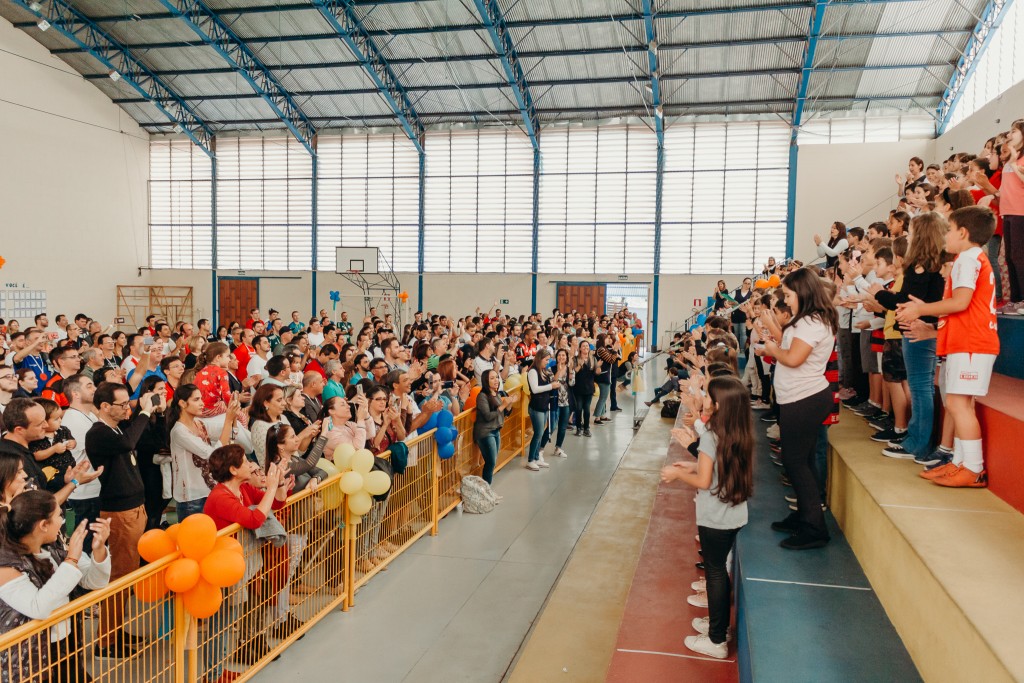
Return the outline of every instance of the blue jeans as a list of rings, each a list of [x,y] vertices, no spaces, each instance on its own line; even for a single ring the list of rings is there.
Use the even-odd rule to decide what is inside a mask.
[[[597,385],[599,392],[598,400],[594,412],[594,417],[597,418],[604,416],[607,411],[606,406],[610,391],[610,384],[602,383],[598,383]]]
[[[228,646],[230,642],[230,631],[240,615],[238,607],[231,605],[225,600],[218,611],[206,623],[207,633],[211,634],[205,642],[201,643],[201,647],[203,654],[203,666],[210,667],[210,673],[207,680],[215,681],[219,679],[223,671],[223,665],[228,657]],[[171,604],[169,600],[167,604]]]
[[[908,436],[901,445],[907,451],[916,455],[926,455],[931,452],[931,440],[934,418],[934,382],[936,363],[936,339],[911,342],[904,337],[902,345],[911,398],[911,417],[908,427]]]
[[[747,336],[746,322],[738,323],[734,322],[732,325],[734,335],[735,335],[739,344],[739,354],[741,357],[745,355],[743,351],[746,344]]]
[[[182,502],[176,502],[176,509],[178,522],[180,522],[189,516],[194,514],[198,514],[202,513],[207,499],[206,497],[197,500]]]
[[[490,485],[492,482],[493,476],[496,465],[497,457],[500,450],[500,440],[501,438],[500,429],[495,429],[477,441],[484,463],[481,477]]]
[[[530,407],[528,411],[533,429],[533,433],[530,444],[528,462],[534,462],[538,460],[541,445],[541,441],[544,435],[548,414],[546,410],[540,412]]]
[[[564,438],[568,427],[568,421],[570,410],[570,406],[559,406],[549,411],[549,422],[540,446],[543,449],[551,439],[552,432],[556,432],[557,436],[555,441],[556,447],[561,448],[564,442]]]

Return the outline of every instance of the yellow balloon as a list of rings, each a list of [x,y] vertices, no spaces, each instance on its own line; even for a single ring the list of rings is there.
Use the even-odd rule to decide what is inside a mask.
[[[505,391],[510,392],[516,388],[520,385],[521,377],[520,375],[510,375],[506,380],[504,385]]]
[[[366,514],[370,511],[372,504],[372,499],[369,493],[362,491],[359,491],[349,496],[348,501],[349,511],[355,515],[362,516]]]
[[[349,468],[349,462],[352,455],[356,452],[352,444],[343,443],[336,448],[333,455],[335,467],[340,471],[343,471]]]
[[[349,466],[352,470],[361,474],[368,474],[372,469],[374,462],[374,457],[371,451],[363,449],[353,454],[349,462]]]
[[[330,485],[321,487],[320,492],[326,509],[330,510],[334,510],[341,506],[343,498],[343,494],[340,488],[339,482],[335,481]],[[338,471],[334,463],[326,459],[322,458],[318,462],[316,466],[331,476],[336,475]]]
[[[325,458],[322,458],[317,462],[316,467],[324,471],[330,476],[338,473],[339,471],[335,464]]]
[[[346,494],[351,495],[363,489],[364,485],[364,479],[361,473],[354,471],[343,473],[340,480],[340,489]]]
[[[368,494],[375,495],[381,495],[387,492],[391,485],[391,480],[388,474],[383,471],[377,470],[371,472],[364,477],[363,487]]]
[[[354,527],[360,524],[362,517],[355,515],[350,515],[349,520],[349,524]]]

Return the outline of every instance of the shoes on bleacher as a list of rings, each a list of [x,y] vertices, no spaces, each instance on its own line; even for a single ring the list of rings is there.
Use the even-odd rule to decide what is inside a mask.
[[[765,410],[771,408],[770,404],[764,402],[760,400],[758,400],[751,404],[751,408],[754,410]]]
[[[907,431],[898,432],[893,428],[884,428],[873,434],[870,438],[874,441],[882,443],[901,443],[907,436]]]
[[[788,516],[783,520],[771,523],[771,529],[774,531],[792,534],[798,534],[802,528],[802,522],[801,522],[798,514],[794,513]]]
[[[866,401],[867,400],[859,396],[855,395],[848,399],[842,399],[841,402],[843,405],[852,410],[863,406]]]
[[[869,415],[873,415],[881,410],[880,407],[868,401],[851,408],[854,413],[863,417]]]
[[[785,495],[785,500],[789,503],[793,503],[793,504],[797,503],[797,499],[795,495]]]
[[[771,439],[780,439],[780,428],[778,424],[774,424],[767,428],[766,432],[766,436]]]
[[[718,659],[726,659],[728,656],[728,646],[726,642],[718,644],[713,643],[707,635],[702,634],[695,636],[689,636],[684,639],[684,643],[687,648],[697,653]]]
[[[760,419],[761,421],[767,423],[777,423],[778,417],[769,413],[764,415]]]
[[[1024,304],[1020,303],[1008,302],[997,309],[997,314],[1006,315],[1014,315],[1019,314],[1024,308]]]
[[[918,464],[929,468],[933,468],[942,465],[951,461],[952,457],[952,453],[941,449],[937,449],[934,451],[925,455],[915,456],[914,460]]]
[[[701,591],[687,597],[687,602],[692,605],[697,607],[704,608],[708,608],[707,596],[706,592]]]
[[[943,476],[932,479],[932,483],[940,486],[958,488],[983,488],[987,487],[987,473],[984,469],[979,473],[974,472],[961,464],[954,469],[949,471]]]
[[[792,502],[788,504],[788,508],[793,512],[797,512],[799,508],[796,502]],[[823,512],[827,510],[827,506],[825,504],[821,504],[821,508]]]
[[[929,467],[919,473],[920,477],[928,480],[932,480],[946,475],[958,467],[950,461],[941,464]]]
[[[706,592],[706,579],[700,579],[691,583],[691,589],[698,592]]]
[[[897,459],[914,459],[914,454],[906,450],[897,442],[890,442],[887,447],[882,450],[882,454],[887,457]]]
[[[778,467],[783,467],[785,466],[781,459],[777,458],[778,457],[771,456],[771,463]]]
[[[829,542],[830,538],[827,534],[823,536],[806,531],[801,531],[780,542],[780,546],[786,549],[797,550],[804,550],[824,547]]]
[[[895,423],[892,417],[887,414],[876,418],[868,419],[868,425],[872,428],[879,431],[894,430],[895,426]]]
[[[780,482],[781,482],[783,486],[792,487],[792,485],[790,481],[787,476],[784,474],[780,476]]]
[[[838,395],[841,401],[845,401],[850,400],[856,397],[856,391],[848,388],[844,388],[839,391]]]
[[[691,623],[692,627],[698,634],[707,635],[709,631],[710,623],[709,617],[702,617],[700,618],[694,618]],[[726,642],[732,641],[734,636],[734,630],[731,626],[727,629]]]

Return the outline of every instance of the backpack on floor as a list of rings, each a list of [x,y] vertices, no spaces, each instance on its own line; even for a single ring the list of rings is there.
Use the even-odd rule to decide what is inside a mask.
[[[662,402],[661,417],[676,419],[680,406],[681,401],[674,399],[669,399]]]
[[[463,503],[463,510],[469,513],[482,514],[492,511],[497,503],[497,496],[489,485],[481,477],[469,475],[463,478],[461,485],[461,495]]]

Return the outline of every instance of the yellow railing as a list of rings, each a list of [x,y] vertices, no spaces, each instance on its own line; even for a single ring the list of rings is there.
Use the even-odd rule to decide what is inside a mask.
[[[287,531],[280,546],[257,540],[236,524],[219,532],[242,541],[247,565],[246,578],[237,586],[226,591],[219,613],[198,621],[187,614],[182,598],[172,592],[152,601],[162,582],[162,573],[177,555],[165,557],[61,607],[44,620],[31,621],[0,636],[0,683],[84,683],[86,675],[102,683],[189,683],[248,680],[331,611],[353,607],[355,592],[425,534],[437,535],[439,520],[459,506],[461,478],[481,472],[482,460],[473,438],[473,409],[456,416],[454,423],[459,433],[453,458],[439,459],[432,430],[409,442],[409,464],[404,473],[394,476],[391,492],[353,527],[335,474],[314,491],[296,493],[275,515]],[[531,432],[524,394],[516,388],[518,399],[504,425],[496,471],[525,453]],[[132,649],[116,652],[126,640]]]

